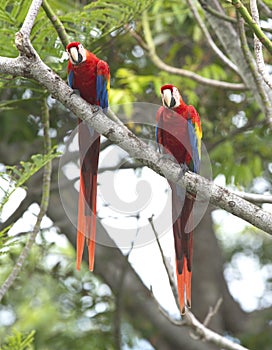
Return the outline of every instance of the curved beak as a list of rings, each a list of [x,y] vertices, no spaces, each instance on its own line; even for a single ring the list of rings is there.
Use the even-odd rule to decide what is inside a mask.
[[[170,89],[166,89],[164,90],[163,91],[162,96],[163,104],[168,108],[173,108],[175,106],[176,102],[172,94],[172,91]]]
[[[78,51],[76,47],[71,47],[70,50],[70,56],[73,61],[73,62],[77,63],[78,61]]]
[[[71,47],[69,51],[70,53],[70,58],[73,64],[76,64],[74,65],[81,63],[83,58],[81,54],[79,52],[77,48],[78,47]]]

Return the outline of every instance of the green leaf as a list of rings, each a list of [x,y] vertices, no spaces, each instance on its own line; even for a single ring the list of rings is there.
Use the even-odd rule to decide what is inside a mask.
[[[22,333],[16,330],[13,330],[13,332],[10,336],[9,334],[4,341],[3,345],[1,346],[0,350],[22,350],[33,349],[32,345],[34,341],[34,339],[35,331],[31,331],[30,333]]]
[[[27,180],[43,167],[47,163],[55,158],[60,156],[60,153],[56,151],[56,146],[51,149],[51,150],[48,154],[42,155],[40,154],[32,155],[30,161],[25,162],[21,161],[19,166],[6,166],[6,172],[0,172],[0,177],[7,182],[7,189],[1,189],[5,192],[0,204],[0,213],[14,191],[18,188],[24,185]]]

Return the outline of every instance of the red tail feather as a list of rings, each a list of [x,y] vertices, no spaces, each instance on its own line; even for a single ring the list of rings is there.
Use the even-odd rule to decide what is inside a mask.
[[[193,217],[192,213],[194,202],[194,198],[185,197],[183,206],[180,214],[176,218],[178,207],[178,203],[180,199],[177,195],[175,187],[171,185],[172,189],[173,222],[175,220],[173,224],[173,230],[175,243],[176,263],[177,283],[180,308],[182,314],[186,313],[185,312],[185,305],[189,308],[191,307],[191,288],[192,266],[193,238]]]
[[[85,205],[90,206],[85,201],[84,197],[83,186],[84,186],[82,181],[80,177],[80,187],[78,209],[78,215],[77,238],[77,255],[76,266],[77,270],[80,270],[84,248],[84,242],[86,237],[87,244],[88,248],[89,262],[89,267],[90,271],[93,271],[94,265],[95,248],[96,228],[96,210],[97,180],[97,176],[95,175],[92,180],[92,189],[91,207],[93,208],[89,215],[85,215]]]
[[[94,264],[96,229],[96,208],[97,186],[97,173],[100,142],[100,136],[97,132],[90,133],[88,126],[80,122],[79,125],[79,140],[80,162],[80,185],[78,209],[77,249],[77,259],[76,268],[80,271],[85,238],[88,247],[89,263],[89,269],[93,272]]]

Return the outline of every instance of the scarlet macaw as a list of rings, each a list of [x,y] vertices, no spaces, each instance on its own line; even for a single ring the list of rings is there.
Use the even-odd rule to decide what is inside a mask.
[[[174,86],[169,84],[161,87],[161,95],[163,106],[159,108],[156,117],[157,124],[156,131],[156,140],[159,146],[162,145],[165,153],[173,156],[178,163],[186,167],[193,172],[198,173],[200,164],[202,128],[199,115],[193,106],[185,104],[181,96],[179,90]],[[195,196],[183,191],[176,183],[169,182],[172,192],[172,215],[175,249],[178,292],[181,314],[185,313],[185,305],[191,308],[191,288],[192,266],[193,240],[193,232],[192,211],[195,199]]]
[[[93,129],[78,119],[78,128],[80,163],[80,183],[78,207],[77,242],[77,254],[76,267],[79,271],[80,269],[84,247],[85,236],[88,248],[89,256],[89,269],[92,271],[94,267],[95,241],[96,229],[96,208],[97,186],[97,174],[100,144],[100,135]],[[108,107],[108,101],[110,85],[110,73],[108,64],[98,58],[92,53],[87,50],[78,42],[72,42],[67,45],[66,50],[69,56],[68,69],[68,83],[71,88],[79,91],[81,97],[89,103],[93,105],[97,105],[104,109]]]

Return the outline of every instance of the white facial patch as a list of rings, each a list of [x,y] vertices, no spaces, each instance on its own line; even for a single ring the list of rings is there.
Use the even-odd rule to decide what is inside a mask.
[[[82,57],[82,61],[81,62],[87,61],[86,60],[86,51],[82,44],[79,44],[78,49],[79,55],[80,53]]]
[[[181,94],[180,96],[179,90],[175,87],[173,87],[172,93],[174,98],[176,102],[175,107],[178,107],[180,104]]]

